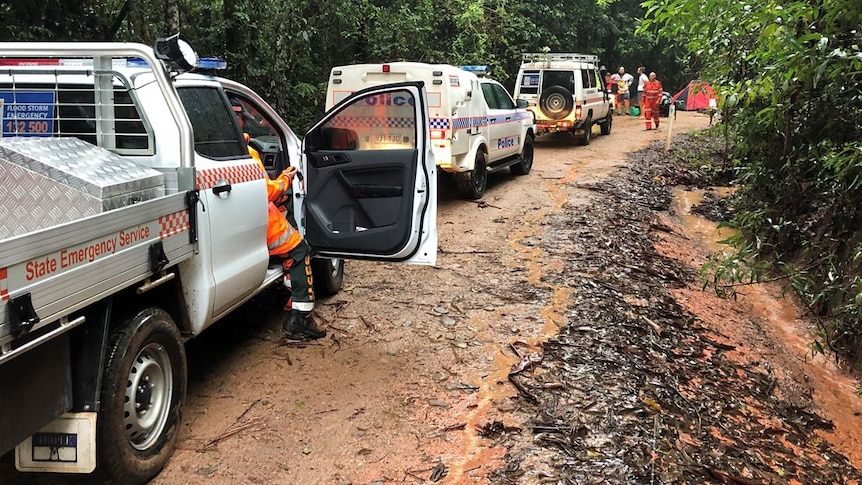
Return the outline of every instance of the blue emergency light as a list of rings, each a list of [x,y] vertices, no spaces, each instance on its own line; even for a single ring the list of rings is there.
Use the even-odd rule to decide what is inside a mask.
[[[195,69],[212,70],[224,70],[227,66],[226,61],[218,58],[200,58],[196,64]],[[144,59],[138,58],[128,58],[126,61],[126,67],[133,68],[150,68],[149,64]]]
[[[479,76],[483,76],[489,74],[491,69],[486,65],[465,65],[460,68],[466,71],[471,72]]]
[[[202,69],[223,70],[227,68],[227,65],[225,60],[217,58],[208,57],[206,58],[200,58],[197,64],[196,69]]]
[[[150,68],[148,62],[143,59],[139,58],[127,58],[126,61],[126,67],[133,68]]]

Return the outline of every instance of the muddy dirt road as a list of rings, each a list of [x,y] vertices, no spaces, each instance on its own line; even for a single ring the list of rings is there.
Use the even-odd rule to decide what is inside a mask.
[[[286,345],[280,339],[280,294],[272,293],[256,300],[188,346],[190,377],[186,411],[176,454],[153,484],[368,484],[401,483],[631,483],[696,483],[745,483],[746,469],[655,470],[660,443],[646,451],[643,471],[626,471],[599,460],[608,444],[584,444],[582,456],[600,463],[583,475],[564,475],[578,453],[547,437],[563,428],[576,432],[570,423],[548,424],[554,416],[537,392],[565,385],[562,380],[540,378],[555,375],[553,365],[537,366],[540,357],[562,347],[561,329],[578,329],[574,335],[597,334],[596,325],[574,324],[580,310],[592,308],[584,299],[583,273],[602,273],[600,259],[589,270],[573,269],[570,262],[594,251],[615,252],[614,231],[584,234],[578,208],[590,207],[593,213],[603,212],[602,190],[594,190],[631,162],[626,155],[665,139],[667,132],[644,131],[642,122],[631,117],[616,117],[611,136],[596,136],[588,147],[576,146],[568,136],[538,138],[533,169],[529,176],[491,175],[486,196],[479,202],[464,201],[441,179],[439,217],[440,251],[436,268],[347,261],[343,291],[318,304],[318,321],[331,335],[308,345]],[[835,423],[833,430],[804,436],[830,446],[841,469],[826,477],[852,482],[861,463],[859,400],[853,397],[854,382],[828,367],[828,361],[806,359],[804,324],[785,302],[765,306],[776,298],[768,288],[758,300],[723,301],[701,291],[695,278],[680,277],[666,293],[700,325],[716,327],[708,354],[733,354],[728,359],[764,361],[779,373],[777,395],[798,392],[794,403]],[[696,270],[711,249],[714,226],[686,223],[687,206],[649,216],[661,233],[650,252]],[[655,430],[672,420],[635,413],[615,421],[614,429],[634,421],[632,429]],[[680,112],[673,133],[705,128],[710,120],[703,114]],[[671,328],[666,326],[652,349],[620,344],[619,353],[636,356],[659,354]],[[719,449],[729,438],[717,430],[715,443],[686,434],[679,439],[701,449]],[[644,285],[645,294],[627,294],[619,297],[635,307],[646,307],[658,290]],[[778,483],[809,483],[791,466],[774,472]],[[593,402],[581,407],[584,434],[589,434],[589,410],[614,405]],[[642,407],[663,410],[659,398],[638,394],[635,400]],[[520,391],[509,377],[514,368],[529,374]],[[781,423],[753,431],[780,436]],[[703,422],[712,410],[698,408],[695,412]],[[696,400],[681,387],[678,394],[691,403]],[[752,415],[751,421],[769,421],[773,417]],[[808,461],[807,466],[830,468],[823,462]],[[751,390],[745,386],[739,390],[741,402]],[[773,339],[796,342],[787,348]]]

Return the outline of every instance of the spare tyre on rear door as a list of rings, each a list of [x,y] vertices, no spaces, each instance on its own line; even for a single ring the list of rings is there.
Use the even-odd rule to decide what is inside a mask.
[[[548,118],[556,120],[565,118],[571,113],[574,106],[574,100],[571,92],[563,87],[559,86],[553,86],[543,90],[539,102],[541,110]]]

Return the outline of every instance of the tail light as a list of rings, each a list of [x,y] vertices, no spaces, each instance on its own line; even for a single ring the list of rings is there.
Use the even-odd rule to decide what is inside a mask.
[[[582,117],[582,106],[578,105],[575,109],[575,117],[579,119]]]
[[[447,130],[433,129],[430,132],[431,139],[437,139],[441,140],[446,138],[446,134]]]

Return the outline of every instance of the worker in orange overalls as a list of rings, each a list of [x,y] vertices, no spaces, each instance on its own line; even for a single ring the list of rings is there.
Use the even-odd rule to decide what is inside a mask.
[[[661,82],[656,79],[656,72],[650,72],[648,81],[644,83],[643,95],[642,97],[644,114],[646,130],[652,130],[651,123],[654,123],[655,129],[659,130],[660,121],[659,104],[662,96],[663,90]]]
[[[281,259],[283,271],[289,276],[291,287],[291,296],[285,308],[288,313],[283,322],[282,326],[287,338],[304,339],[317,339],[326,336],[326,331],[316,327],[311,316],[314,306],[313,281],[310,262],[311,249],[299,233],[288,221],[276,204],[282,204],[288,201],[288,194],[293,178],[297,171],[295,167],[288,167],[275,179],[271,179],[268,175],[257,150],[249,145],[248,150],[250,154],[258,163],[265,176],[268,200],[267,245],[270,255]],[[232,106],[247,145],[251,140],[246,130],[246,119],[249,115],[241,101],[231,100]]]

